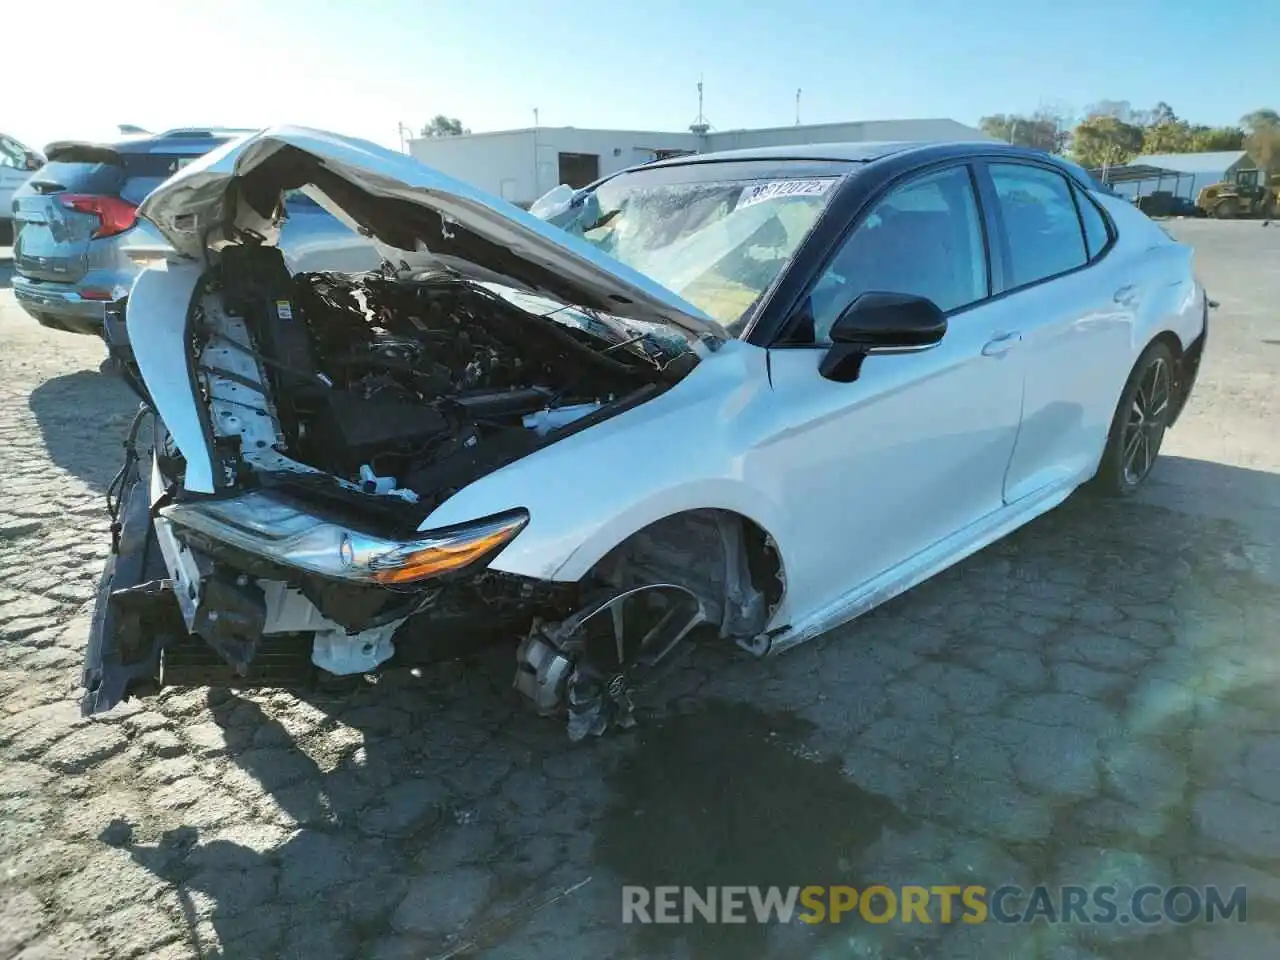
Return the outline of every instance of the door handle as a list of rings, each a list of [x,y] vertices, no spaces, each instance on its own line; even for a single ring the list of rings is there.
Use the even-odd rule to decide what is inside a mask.
[[[1011,332],[996,336],[983,346],[981,352],[983,356],[994,357],[1002,356],[1022,340],[1022,335],[1018,332]]]

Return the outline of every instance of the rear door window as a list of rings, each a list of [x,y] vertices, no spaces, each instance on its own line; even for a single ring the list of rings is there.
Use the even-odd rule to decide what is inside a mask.
[[[1089,259],[1084,235],[1068,181],[1064,176],[1044,168],[1021,164],[991,163],[988,168],[993,182],[1009,246],[1011,275],[1009,287],[1020,287],[1062,274],[1085,264]]]

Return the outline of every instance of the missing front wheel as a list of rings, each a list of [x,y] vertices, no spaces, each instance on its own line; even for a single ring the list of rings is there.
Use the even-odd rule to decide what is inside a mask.
[[[648,684],[658,663],[667,658],[695,627],[709,620],[699,598],[685,587],[666,583],[597,595],[570,617],[557,623],[536,624],[519,648],[515,686],[533,702],[541,714],[566,713],[569,738],[575,742],[617,726],[627,728],[635,725],[635,695]]]

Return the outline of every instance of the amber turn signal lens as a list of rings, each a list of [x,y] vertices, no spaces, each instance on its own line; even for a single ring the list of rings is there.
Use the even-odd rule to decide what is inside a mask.
[[[370,565],[372,580],[383,585],[401,585],[461,569],[490,554],[512,539],[527,523],[527,516],[522,513],[475,528],[465,534],[452,537],[443,537],[437,542],[411,549],[392,551],[374,558]]]

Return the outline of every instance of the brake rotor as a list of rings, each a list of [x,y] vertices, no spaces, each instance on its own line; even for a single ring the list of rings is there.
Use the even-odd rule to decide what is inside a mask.
[[[589,735],[600,735],[611,726],[634,727],[634,694],[645,686],[653,669],[706,617],[699,599],[686,588],[672,584],[654,584],[615,593],[599,594],[574,615],[542,634],[572,666],[565,672],[562,699],[568,710],[568,731],[571,740],[580,740]]]

